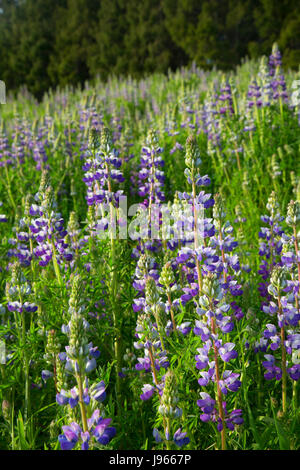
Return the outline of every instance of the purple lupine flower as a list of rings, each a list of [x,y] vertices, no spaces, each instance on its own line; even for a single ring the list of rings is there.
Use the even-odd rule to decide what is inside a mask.
[[[265,357],[266,361],[263,361],[262,364],[266,371],[264,374],[264,376],[266,380],[270,380],[274,378],[276,378],[276,380],[280,380],[282,376],[282,372],[281,368],[275,365],[275,358],[271,355],[267,354],[263,357]]]
[[[181,428],[179,428],[174,434],[173,439],[174,443],[179,447],[182,447],[188,444],[190,441],[189,437],[187,437],[187,433],[181,431]]]
[[[82,430],[80,427],[76,422],[72,422],[69,426],[63,426],[62,429],[64,433],[60,435],[59,435],[58,439],[62,450],[70,450],[74,448],[79,440],[80,437],[79,437],[82,432]]]
[[[144,384],[142,388],[142,392],[143,392],[140,396],[141,400],[145,401],[152,397],[155,392],[156,388],[153,385],[149,384]]]
[[[103,380],[99,382],[90,385],[86,375],[96,367],[96,360],[100,354],[97,348],[87,341],[87,333],[89,330],[89,325],[83,315],[85,311],[82,296],[82,282],[79,275],[73,275],[71,285],[71,292],[69,300],[69,313],[71,317],[69,324],[64,326],[63,331],[69,336],[69,345],[64,348],[66,352],[58,355],[58,357],[65,366],[65,371],[73,375],[78,385],[67,391],[62,389],[57,393],[56,398],[57,403],[62,406],[69,405],[71,409],[77,407],[81,398],[80,409],[82,422],[84,433],[78,425],[75,430],[74,425],[63,427],[64,434],[59,436],[61,447],[67,450],[74,448],[80,440],[82,443],[81,448],[86,451],[92,442],[91,438],[103,445],[107,445],[116,433],[115,428],[109,426],[111,419],[100,416],[100,411],[96,410],[88,419],[86,406],[91,403],[91,409],[95,403],[103,402],[106,397],[105,384]],[[84,407],[85,412],[81,411]]]
[[[0,214],[0,224],[1,222],[3,223],[8,221],[8,219],[6,215],[4,214]],[[0,208],[3,204],[0,200]]]

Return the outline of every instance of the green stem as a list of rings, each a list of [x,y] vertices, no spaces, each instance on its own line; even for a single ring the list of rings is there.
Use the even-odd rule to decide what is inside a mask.
[[[111,265],[112,269],[111,286],[111,291],[113,323],[114,327],[115,334],[114,345],[114,351],[116,362],[116,384],[117,400],[119,405],[121,402],[121,384],[120,377],[122,362],[122,358],[121,354],[122,350],[121,345],[121,338],[120,321],[117,302],[116,303],[117,293],[118,280],[117,269],[117,265],[116,248],[114,232],[113,228],[115,223],[115,208],[113,204],[114,203],[110,203],[110,231],[111,253]],[[107,184],[109,193],[112,193],[112,186],[111,181],[109,176],[108,177]],[[109,168],[106,162],[106,169],[108,176],[109,174]]]
[[[61,276],[59,267],[57,262],[56,255],[56,251],[55,246],[53,240],[52,243],[52,252],[53,250],[52,257],[54,269],[56,276],[57,279],[60,287],[63,285]]]
[[[194,249],[197,250],[199,242],[198,237],[198,212],[196,206],[196,188],[195,181],[193,173],[192,175],[193,182],[192,185],[193,201],[194,223]],[[196,255],[195,259],[197,274],[198,281],[199,295],[200,296],[202,292],[202,283],[203,285],[201,267],[198,259]],[[192,174],[194,171],[192,168]]]
[[[298,412],[298,403],[297,392],[297,388],[298,382],[297,381],[293,381],[293,405],[295,413],[297,410]]]
[[[219,411],[219,417],[221,418],[222,424],[221,438],[222,446],[222,450],[226,450],[226,432],[225,428],[226,426],[223,406],[222,393],[220,385],[220,376],[218,356],[218,350],[216,346],[215,341],[213,341],[214,356],[215,366],[215,372],[217,391],[217,400]],[[213,316],[211,319],[211,328],[214,335],[216,335],[216,324],[215,319]],[[213,304],[211,300],[210,307],[213,311]]]
[[[30,411],[30,391],[29,370],[29,364],[27,352],[26,339],[26,319],[25,314],[23,311],[22,318],[22,332],[23,354],[24,367],[25,383],[25,404],[24,417],[25,423],[27,422]]]
[[[159,316],[156,311],[156,309],[154,306],[154,314],[155,320],[157,324],[158,330],[159,335],[162,349],[163,350],[165,351],[165,348],[163,338],[162,332],[163,330],[161,326],[160,319],[159,321]]]
[[[281,328],[280,332],[281,340],[282,366],[282,410],[285,415],[287,408],[287,379],[286,362],[286,358],[285,337],[285,333],[284,324]],[[282,314],[282,309],[281,300],[279,296],[278,300],[279,314]]]
[[[7,166],[5,164],[4,169],[5,167],[5,172],[7,183],[7,190],[9,199],[14,210],[16,213],[17,208],[11,191],[10,182]]]
[[[168,430],[168,434],[171,435],[171,434],[170,418],[165,418],[164,416],[163,420],[164,422],[165,434],[166,436],[166,429]],[[171,442],[170,440],[167,440],[166,443],[167,450],[171,450],[172,449]]]
[[[84,432],[88,431],[88,427],[87,420],[85,404],[83,400],[83,391],[82,378],[80,374],[78,374],[77,376],[76,374],[77,385],[78,383],[79,397],[79,403],[81,414],[83,430]]]

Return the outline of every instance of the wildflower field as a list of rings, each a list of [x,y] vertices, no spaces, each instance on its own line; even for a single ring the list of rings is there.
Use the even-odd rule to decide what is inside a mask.
[[[299,378],[300,366],[300,73],[282,70],[280,52],[275,44],[270,54],[259,61],[246,61],[233,72],[205,72],[194,65],[165,75],[155,74],[140,80],[111,77],[105,84],[99,79],[82,87],[50,90],[39,103],[24,90],[0,106],[0,396],[0,449],[25,450],[216,450],[295,450],[300,448]]]

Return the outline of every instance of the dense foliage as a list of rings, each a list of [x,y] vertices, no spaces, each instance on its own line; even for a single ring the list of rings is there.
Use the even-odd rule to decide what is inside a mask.
[[[156,73],[142,80],[118,78],[86,84],[85,89],[69,87],[47,93],[39,104],[31,94],[21,92],[1,107],[0,136],[0,350],[0,449],[299,449],[299,420],[300,336],[299,329],[300,231],[300,75],[294,71],[283,73],[280,50],[274,45],[271,55],[256,61],[247,61],[234,72],[204,71],[194,65],[165,75]],[[85,44],[78,29],[78,39],[84,52]],[[127,235],[126,220],[132,231],[137,237]],[[81,22],[87,17],[82,3]],[[169,227],[163,221],[170,216]]]
[[[244,57],[256,58],[262,54],[267,54],[276,40],[283,54],[283,65],[287,68],[298,68],[300,56],[300,16],[298,0],[142,0],[0,0],[0,78],[5,81],[9,90],[14,90],[24,85],[39,98],[50,87],[81,83],[98,75],[104,80],[111,74],[139,77],[155,72],[166,72],[194,62],[205,69],[216,67],[227,70],[239,64]]]

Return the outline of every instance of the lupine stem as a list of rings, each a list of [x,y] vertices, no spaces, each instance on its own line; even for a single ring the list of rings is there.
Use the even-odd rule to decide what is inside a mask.
[[[173,311],[172,306],[172,302],[170,292],[167,292],[168,301],[170,308],[170,314],[173,327],[174,332],[177,332],[175,320]]]
[[[162,350],[166,350],[165,349],[163,338],[161,324],[159,319],[159,315],[157,314],[156,307],[154,309],[154,314],[155,320],[157,324],[158,331],[161,344]]]
[[[7,183],[7,191],[9,199],[14,210],[15,213],[17,210],[17,209],[11,190],[9,176],[7,167],[8,166],[4,165],[6,177]]]
[[[78,386],[79,398],[79,403],[81,414],[83,429],[84,432],[88,431],[88,427],[87,420],[85,405],[83,399],[83,391],[82,378],[80,373],[76,375],[76,378]]]
[[[286,358],[285,337],[285,333],[284,324],[283,324],[280,331],[281,342],[282,362],[282,409],[283,413],[286,413],[287,407],[287,377],[286,362]],[[282,315],[282,309],[281,300],[279,296],[278,301],[279,314]]]
[[[158,385],[157,375],[156,374],[155,365],[154,361],[153,354],[152,346],[150,346],[149,350],[149,354],[151,365],[153,376],[155,384],[156,385]]]
[[[224,281],[226,284],[227,280],[226,270],[225,266],[226,262],[224,250],[223,245],[222,231],[222,227],[220,223],[219,235],[219,239],[220,241],[222,246],[221,250],[221,254],[223,266],[223,273]]]
[[[117,290],[117,283],[116,254],[115,239],[114,235],[113,226],[115,222],[114,215],[114,207],[111,201],[110,203],[110,226],[111,248],[112,277],[111,281],[112,291],[112,297],[113,321],[115,332],[114,348],[116,361],[116,386],[118,402],[119,403],[121,399],[121,385],[120,381],[121,365],[121,337],[119,324],[118,309],[116,304]],[[108,187],[108,191],[112,194],[112,189],[111,182],[109,176],[108,177],[107,183]],[[107,162],[105,166],[108,176],[109,174],[109,170]]]
[[[149,354],[151,365],[152,372],[155,385],[158,386],[158,381],[155,368],[155,364],[153,354],[152,346],[150,346],[149,350]],[[163,415],[163,423],[165,434],[166,436],[166,431],[167,429],[170,433],[169,422],[169,418],[166,419]],[[170,442],[167,439],[166,444],[167,450],[171,450]],[[161,398],[159,394],[159,399],[161,402]]]
[[[193,177],[192,189],[193,197],[193,202],[194,222],[194,245],[195,251],[198,247],[198,213],[196,207],[196,190],[195,181]],[[197,274],[199,291],[199,295],[201,295],[202,291],[202,273],[200,264],[196,254],[195,258]]]
[[[166,427],[170,435],[171,433],[170,418],[168,417],[166,418],[164,418],[164,422],[166,419]],[[166,443],[167,450],[171,450],[171,443],[168,439]]]
[[[293,402],[294,410],[297,411],[298,409],[298,405],[297,388],[298,383],[297,381],[293,381]]]
[[[30,411],[30,393],[29,370],[29,362],[27,354],[26,337],[26,319],[25,312],[23,312],[21,319],[22,335],[23,353],[24,369],[25,385],[25,389],[24,416],[25,422],[27,422]],[[19,296],[20,304],[22,305],[23,303],[21,293]]]
[[[298,243],[297,230],[296,225],[293,225],[293,229],[294,243],[295,250],[297,262],[298,276],[299,286],[300,284],[300,260],[298,255],[299,253]],[[297,298],[296,296],[296,300],[298,300]]]
[[[215,371],[217,390],[217,398],[219,411],[219,415],[222,421],[221,441],[222,443],[222,450],[226,450],[226,437],[225,424],[226,426],[223,406],[222,393],[220,385],[220,376],[218,356],[218,350],[214,340],[213,342],[214,354],[215,367]],[[213,316],[211,319],[211,326],[213,334],[216,335],[216,324],[215,319]],[[211,300],[210,305],[210,307],[213,312],[213,305]]]
[[[56,255],[56,251],[55,246],[53,241],[51,242],[52,246],[52,252],[53,250],[52,257],[54,269],[56,276],[57,279],[60,287],[62,287],[63,283],[62,284],[62,279],[60,274],[60,270],[57,262]]]

